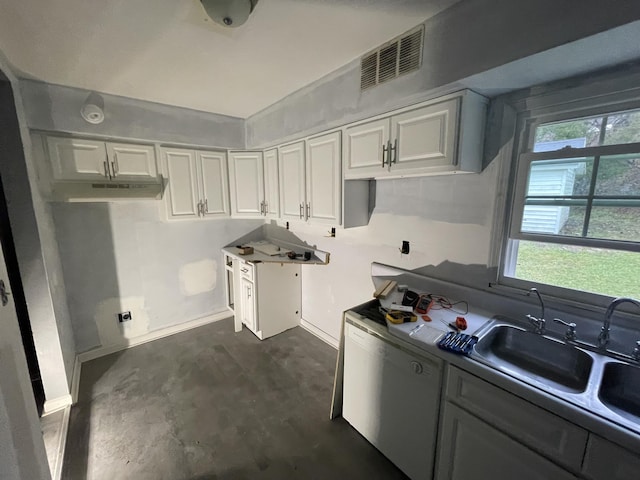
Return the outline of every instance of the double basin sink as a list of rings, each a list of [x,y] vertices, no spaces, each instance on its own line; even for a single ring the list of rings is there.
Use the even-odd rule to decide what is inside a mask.
[[[599,353],[546,336],[540,335],[497,320],[477,335],[481,337],[470,357],[583,408],[591,412],[640,432],[640,366],[622,362]]]

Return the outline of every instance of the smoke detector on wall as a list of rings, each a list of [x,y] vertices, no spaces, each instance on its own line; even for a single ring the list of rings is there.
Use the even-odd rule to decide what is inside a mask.
[[[258,0],[200,0],[207,14],[212,20],[221,25],[228,27],[237,27],[243,25],[247,20],[257,4]]]

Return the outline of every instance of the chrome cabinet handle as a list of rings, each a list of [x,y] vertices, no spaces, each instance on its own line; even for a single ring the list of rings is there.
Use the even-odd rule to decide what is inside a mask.
[[[200,200],[197,205],[197,210],[199,218],[201,215],[202,217],[202,201]]]
[[[119,167],[117,157],[117,153],[114,153],[114,160],[111,162],[113,174],[114,177],[118,175],[119,171]]]
[[[303,218],[304,204],[302,203],[300,203],[300,210],[299,217],[302,219]]]
[[[389,150],[390,148],[389,155],[389,166],[390,166],[397,163],[398,155],[398,149],[397,151],[398,143],[398,139],[396,138],[392,147],[390,143],[389,144]],[[391,152],[393,152],[393,158],[391,161]]]
[[[268,204],[265,200],[263,203],[264,205],[264,215],[266,216],[268,213]]]
[[[5,284],[4,280],[0,280],[0,298],[2,303],[2,307],[7,305],[9,300],[8,296],[12,294],[7,290],[7,286]]]
[[[111,177],[109,169],[108,162],[106,161],[103,162],[104,168],[104,173],[105,177],[111,179]]]
[[[263,200],[260,205],[260,210],[262,215],[266,215],[266,212],[265,203]]]
[[[382,152],[382,168],[384,168],[386,162],[385,158],[388,152],[389,143],[388,141],[386,145],[383,145]]]
[[[203,217],[205,213],[208,213],[208,199],[206,199],[204,200],[203,211]]]
[[[310,216],[310,203],[307,203],[306,206],[306,217],[309,218]]]

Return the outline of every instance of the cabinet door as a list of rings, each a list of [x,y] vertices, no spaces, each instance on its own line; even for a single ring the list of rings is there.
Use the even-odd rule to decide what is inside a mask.
[[[350,324],[345,324],[344,356],[343,417],[397,466],[412,479],[431,479],[433,471],[442,375],[440,361],[429,356],[415,357],[369,334]]]
[[[265,215],[269,218],[279,218],[280,214],[279,178],[278,171],[278,152],[276,148],[265,152],[264,155],[264,184],[265,194],[264,201]]]
[[[589,440],[587,450],[584,458],[583,471],[583,475],[590,480],[629,480],[633,478],[637,478],[640,471],[640,455],[627,450],[591,433]]]
[[[256,312],[255,307],[254,284],[247,279],[241,277],[241,290],[242,307],[241,309],[242,321],[248,328],[254,332],[257,330],[256,325]]]
[[[344,151],[345,165],[345,177],[354,179],[361,178],[369,178],[384,174],[388,169],[387,161],[389,156],[383,151],[383,147],[386,146],[389,139],[389,129],[390,121],[389,117],[360,125],[346,128],[346,134]]]
[[[451,100],[393,116],[391,120],[392,128],[392,141],[395,148],[391,155],[391,173],[411,169],[440,168],[444,165],[455,165],[458,112],[459,98]]]
[[[306,219],[306,212],[305,205],[306,201],[305,192],[305,165],[304,142],[299,142],[279,148],[279,171],[280,177],[281,207],[282,219],[297,220]]]
[[[308,220],[315,223],[341,224],[341,160],[340,143],[341,135],[339,131],[310,139],[306,142],[306,191]]]
[[[196,151],[197,167],[198,171],[200,192],[199,198],[204,202],[203,210],[206,217],[225,216],[229,216],[229,207],[227,183],[227,177],[226,154],[223,152],[212,152]]]
[[[231,199],[231,212],[233,217],[262,217],[262,203],[264,198],[263,175],[263,161],[261,152],[229,152],[229,175]]]
[[[166,197],[168,216],[171,218],[193,218],[198,216],[198,203],[197,172],[196,167],[195,152],[191,150],[175,149],[162,149],[166,172],[168,177],[168,183]]]
[[[99,180],[103,181],[110,178],[110,173],[105,146],[104,142],[90,140],[54,137],[47,137],[47,144],[53,172],[54,178],[58,180]]]
[[[480,479],[507,480],[517,479],[522,480],[577,480],[574,476],[475,417],[450,403],[446,402],[441,425],[441,434],[436,472],[435,478],[451,480],[476,480]]]
[[[150,180],[155,180],[157,177],[157,170],[155,152],[154,146],[126,144],[107,142],[106,147],[111,169],[111,173],[114,178],[125,180],[135,180],[139,181]]]

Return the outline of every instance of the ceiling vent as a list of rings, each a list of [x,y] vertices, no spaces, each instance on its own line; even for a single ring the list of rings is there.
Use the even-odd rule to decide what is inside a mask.
[[[396,78],[401,75],[418,70],[421,66],[423,38],[423,25],[383,45],[374,51],[363,56],[361,60],[361,91]]]

